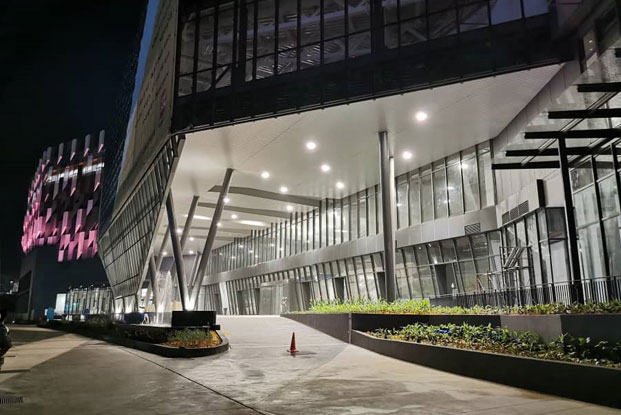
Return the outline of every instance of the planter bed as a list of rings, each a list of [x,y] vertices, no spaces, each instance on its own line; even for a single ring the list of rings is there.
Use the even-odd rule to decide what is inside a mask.
[[[123,324],[114,324],[114,330],[95,330],[83,323],[68,323],[56,321],[52,321],[42,327],[44,327],[74,333],[123,346],[132,348],[166,357],[181,357],[186,358],[208,356],[224,352],[229,349],[229,343],[227,338],[220,333],[212,330],[220,339],[220,344],[210,347],[191,348],[177,347],[173,347],[162,344],[165,340],[168,334],[175,329],[169,327]],[[127,336],[137,331],[142,334],[137,338],[131,338]],[[157,342],[142,341],[151,339]]]
[[[618,390],[621,383],[621,369],[501,354],[461,349],[395,340],[381,339],[353,329],[351,333],[351,344],[394,358],[457,374],[535,391],[598,404],[621,408],[621,395]]]
[[[348,341],[349,337],[346,330],[371,331],[378,329],[397,329],[409,324],[420,323],[435,325],[451,323],[459,325],[463,323],[474,325],[488,325],[504,327],[520,332],[529,331],[539,334],[544,340],[549,341],[556,339],[562,334],[570,334],[574,337],[589,337],[594,341],[607,341],[611,343],[621,342],[621,314],[614,313],[608,314],[524,315],[510,315],[496,314],[484,315],[462,314],[380,314],[350,313],[328,314],[301,313],[297,314],[284,314],[283,317],[289,318],[316,329],[343,341]],[[346,321],[349,325],[345,327]]]

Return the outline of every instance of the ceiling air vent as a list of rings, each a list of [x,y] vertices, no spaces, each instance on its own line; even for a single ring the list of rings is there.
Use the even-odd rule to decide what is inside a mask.
[[[464,228],[465,234],[473,234],[480,233],[481,231],[481,227],[480,223],[476,223],[474,224],[466,225]]]

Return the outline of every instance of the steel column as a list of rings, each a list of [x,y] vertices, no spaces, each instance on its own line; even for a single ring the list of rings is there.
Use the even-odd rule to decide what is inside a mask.
[[[174,260],[177,273],[177,277],[181,301],[183,310],[188,310],[188,299],[187,287],[185,277],[185,269],[184,265],[181,245],[176,231],[177,228],[172,197],[172,192],[169,192],[166,202],[166,208],[168,219],[168,224],[173,251]]]
[[[380,184],[382,196],[382,208],[384,251],[385,292],[387,301],[394,301],[396,297],[395,262],[395,230],[393,224],[393,217],[395,206],[394,199],[395,195],[394,182],[394,158],[391,156],[388,141],[388,135],[386,131],[379,132],[380,178]]]
[[[220,220],[224,205],[224,200],[227,196],[230,185],[233,169],[227,168],[223,182],[222,187],[212,219],[208,234],[201,256],[191,293],[190,301],[191,309],[194,309],[200,288],[203,283],[207,265],[211,250],[217,233],[218,223]]]
[[[152,255],[149,260],[149,271],[150,277],[151,289],[153,293],[153,301],[155,312],[157,312],[158,301],[160,300],[159,295],[159,288],[157,284],[157,274],[159,270],[156,266],[155,258]]]
[[[569,165],[567,157],[567,152],[566,143],[564,137],[557,140],[558,146],[559,163],[561,173],[564,196],[565,212],[569,252],[571,273],[573,283],[571,291],[572,301],[584,302],[584,298],[581,287],[581,277],[580,262],[575,216],[569,170]]]

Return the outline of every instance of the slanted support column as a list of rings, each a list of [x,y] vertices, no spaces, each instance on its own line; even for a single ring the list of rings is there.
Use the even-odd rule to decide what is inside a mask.
[[[158,281],[157,277],[159,270],[156,266],[155,258],[152,255],[149,260],[150,287],[153,294],[153,301],[154,307],[156,314],[158,311],[158,307],[160,298],[159,297],[159,288],[157,283]]]
[[[396,299],[395,259],[395,232],[393,224],[393,215],[395,207],[394,198],[395,198],[394,183],[394,158],[391,154],[388,141],[388,135],[386,131],[379,132],[380,180],[380,186],[382,198],[382,209],[384,252],[385,292],[386,300],[390,302]]]
[[[581,278],[580,262],[575,215],[569,170],[569,165],[567,157],[567,150],[565,138],[557,138],[558,147],[559,163],[563,185],[565,212],[571,272],[572,281],[573,283],[570,293],[573,301],[584,302],[584,296],[582,291]]]
[[[215,239],[217,233],[218,223],[220,220],[224,205],[224,201],[229,191],[233,169],[227,168],[219,196],[212,219],[207,238],[205,242],[199,264],[195,276],[190,299],[191,310],[194,310],[200,289],[203,283],[208,261]]]
[[[177,276],[181,302],[183,310],[188,310],[188,298],[187,287],[185,277],[185,269],[183,259],[183,254],[180,242],[176,230],[177,229],[173,203],[172,198],[172,192],[169,192],[166,202],[166,208],[168,220],[168,224],[173,251],[174,260]]]

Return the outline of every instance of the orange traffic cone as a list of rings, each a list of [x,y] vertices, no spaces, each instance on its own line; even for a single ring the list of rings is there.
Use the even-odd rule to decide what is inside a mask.
[[[287,351],[291,354],[294,354],[299,352],[296,348],[295,333],[293,332],[291,340],[290,349]]]

